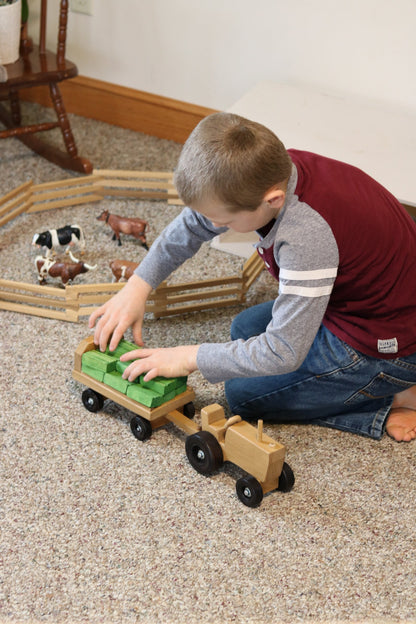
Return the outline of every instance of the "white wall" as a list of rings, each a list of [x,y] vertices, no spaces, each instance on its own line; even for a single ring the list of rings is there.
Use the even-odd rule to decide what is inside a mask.
[[[216,109],[226,109],[261,80],[312,85],[324,90],[363,96],[416,110],[416,38],[414,32],[416,21],[416,0],[120,0],[94,0],[94,17],[70,12],[67,51],[67,57],[77,63],[80,74],[124,86]],[[30,34],[34,37],[39,0],[30,3]],[[51,20],[56,19],[58,0],[49,0]],[[54,46],[56,35],[53,31],[48,46]]]

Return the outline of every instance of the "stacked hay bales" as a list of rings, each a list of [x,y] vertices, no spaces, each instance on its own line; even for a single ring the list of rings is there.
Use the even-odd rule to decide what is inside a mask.
[[[141,404],[151,408],[157,407],[173,399],[187,390],[187,377],[168,378],[157,377],[149,381],[144,381],[144,374],[137,378],[134,382],[130,382],[122,377],[123,372],[131,362],[121,362],[120,357],[125,353],[137,349],[137,345],[122,339],[115,351],[110,352],[107,347],[106,353],[95,350],[86,351],[82,356],[82,363],[81,368],[84,373],[122,393]]]

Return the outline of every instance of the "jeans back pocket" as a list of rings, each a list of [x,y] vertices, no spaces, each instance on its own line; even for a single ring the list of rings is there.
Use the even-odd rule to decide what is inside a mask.
[[[375,399],[379,399],[385,397],[392,396],[416,384],[416,380],[411,381],[398,378],[384,372],[380,372],[368,383],[358,390],[345,401],[345,404],[352,404]]]

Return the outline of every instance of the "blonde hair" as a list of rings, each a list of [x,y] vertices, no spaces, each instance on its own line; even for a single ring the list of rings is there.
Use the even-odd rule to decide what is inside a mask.
[[[271,130],[260,124],[231,113],[215,113],[205,118],[196,126],[183,147],[174,176],[174,181],[179,195],[185,204],[191,207],[207,199],[217,199],[231,211],[254,210],[261,204],[267,191],[289,179],[292,168],[292,162],[283,144]]]

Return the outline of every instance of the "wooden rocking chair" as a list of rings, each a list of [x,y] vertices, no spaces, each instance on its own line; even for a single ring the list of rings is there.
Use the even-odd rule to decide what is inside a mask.
[[[84,173],[90,173],[93,165],[87,160],[79,156],[58,85],[62,81],[76,76],[78,72],[76,65],[65,59],[65,52],[68,10],[68,0],[60,0],[60,8],[58,38],[56,54],[45,49],[46,33],[47,0],[41,0],[40,30],[39,45],[25,46],[23,41],[21,47],[19,59],[14,63],[3,65],[3,79],[0,83],[0,100],[8,100],[10,104],[10,113],[4,105],[0,103],[0,122],[7,128],[0,131],[0,138],[16,137],[34,151],[61,167]],[[57,122],[48,122],[25,125],[21,125],[21,116],[19,94],[19,90],[40,85],[48,85],[52,102],[57,116]],[[35,134],[60,127],[66,152],[44,142]]]

